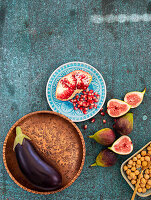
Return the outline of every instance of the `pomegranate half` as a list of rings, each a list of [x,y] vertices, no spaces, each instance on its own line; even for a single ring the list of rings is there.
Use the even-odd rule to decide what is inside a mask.
[[[68,74],[59,80],[58,85],[57,83],[56,93],[56,97],[58,100],[67,101],[73,98],[76,94],[81,92],[82,91],[87,89],[92,80],[92,76],[88,73],[84,71],[80,70],[76,70]]]

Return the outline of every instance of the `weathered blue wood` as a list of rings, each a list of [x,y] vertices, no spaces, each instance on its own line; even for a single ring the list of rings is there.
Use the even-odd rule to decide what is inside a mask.
[[[0,186],[0,199],[5,200],[30,200],[34,199],[39,200],[49,199],[58,200],[126,200],[130,199],[132,195],[132,191],[120,173],[120,164],[130,156],[119,156],[118,162],[115,166],[108,168],[95,167],[91,168],[87,167],[94,162],[97,155],[103,147],[86,137],[104,127],[112,127],[113,121],[109,116],[102,117],[100,114],[97,114],[95,123],[85,122],[77,123],[83,134],[86,144],[87,153],[84,168],[80,176],[71,187],[58,194],[45,196],[35,195],[27,192],[18,187],[9,177],[4,168],[2,157],[2,150],[3,142],[8,131],[13,124],[21,117],[30,112],[40,110],[50,110],[45,97],[45,89],[47,81],[51,73],[61,64],[71,61],[82,61],[90,64],[96,68],[102,73],[107,85],[107,100],[114,98],[122,99],[127,92],[137,90],[142,91],[146,85],[147,91],[143,103],[137,109],[133,110],[134,114],[134,129],[130,136],[134,144],[134,153],[151,140],[151,119],[150,115],[151,111],[151,92],[150,94],[151,80],[151,20],[146,21],[136,22],[127,21],[123,23],[117,22],[110,23],[106,22],[97,23],[94,19],[94,15],[100,16],[125,14],[129,15],[134,14],[142,15],[146,13],[151,14],[151,2],[142,0],[134,1],[110,0],[46,0],[48,1],[36,0],[27,1],[21,0],[0,0],[0,112]],[[82,126],[88,123],[88,129],[84,131]],[[101,119],[106,119],[107,123],[104,125]],[[143,198],[136,197],[137,200],[141,200]],[[151,197],[147,197],[146,200],[150,200]]]

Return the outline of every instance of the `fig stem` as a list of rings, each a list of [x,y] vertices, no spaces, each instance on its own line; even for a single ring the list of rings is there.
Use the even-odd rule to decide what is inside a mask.
[[[145,94],[146,90],[146,86],[142,93]]]
[[[97,166],[97,163],[95,163],[89,166],[92,166],[90,167]]]
[[[95,135],[91,135],[87,137],[92,138],[95,137],[93,136]]]
[[[25,138],[26,138],[30,140],[31,140],[29,137],[22,133],[22,131],[20,127],[18,125],[16,128],[16,136],[14,141],[13,150],[14,152],[15,150],[15,148],[17,144],[18,144],[22,145],[24,137]]]

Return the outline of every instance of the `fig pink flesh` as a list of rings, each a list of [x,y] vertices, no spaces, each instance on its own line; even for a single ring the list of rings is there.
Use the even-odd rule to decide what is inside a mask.
[[[126,153],[131,151],[132,145],[132,141],[131,141],[127,138],[125,138],[121,140],[118,144],[114,145],[114,148],[116,152],[121,152]]]
[[[139,95],[132,93],[134,94],[131,94],[127,95],[126,99],[127,103],[133,106],[137,105],[140,101],[141,102],[142,99],[141,99]]]
[[[126,112],[128,107],[127,104],[121,104],[117,102],[110,102],[109,106],[108,107],[109,111],[110,109],[110,115],[117,116],[121,115],[120,114],[125,112],[125,110]]]

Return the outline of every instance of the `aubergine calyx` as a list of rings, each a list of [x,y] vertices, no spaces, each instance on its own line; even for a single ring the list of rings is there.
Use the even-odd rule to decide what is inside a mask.
[[[15,148],[17,145],[18,144],[22,145],[24,138],[29,139],[27,140],[31,140],[29,137],[22,133],[22,131],[20,127],[18,125],[16,128],[16,136],[14,141],[13,150],[14,152],[15,150]]]

